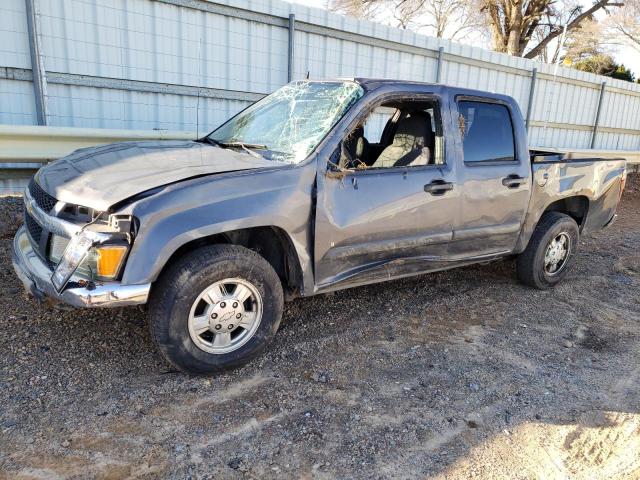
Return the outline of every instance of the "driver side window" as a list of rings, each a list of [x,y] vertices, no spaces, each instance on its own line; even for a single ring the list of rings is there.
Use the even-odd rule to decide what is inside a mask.
[[[444,163],[443,140],[439,107],[436,101],[424,100],[420,101],[395,101],[387,102],[371,110],[365,119],[352,129],[342,142],[340,164],[341,168],[356,169],[401,168],[440,164]]]

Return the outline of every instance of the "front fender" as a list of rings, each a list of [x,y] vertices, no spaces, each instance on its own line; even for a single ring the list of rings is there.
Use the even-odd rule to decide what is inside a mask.
[[[152,196],[141,200],[130,207],[131,213],[141,222],[121,280],[125,284],[149,283],[154,282],[173,254],[181,247],[194,240],[239,229],[270,226],[278,227],[287,234],[297,253],[303,276],[303,287],[305,291],[312,291],[313,280],[309,242],[312,203],[311,198],[316,165],[249,173],[199,178],[171,186]]]

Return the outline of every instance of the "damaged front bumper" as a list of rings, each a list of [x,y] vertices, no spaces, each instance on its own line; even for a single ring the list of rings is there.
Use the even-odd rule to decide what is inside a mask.
[[[83,286],[65,288],[60,294],[56,291],[51,280],[53,272],[48,265],[35,253],[28,236],[24,225],[17,232],[13,243],[12,262],[17,275],[23,283],[27,291],[39,299],[48,298],[78,307],[113,307],[143,304],[147,302],[151,285],[123,285],[118,282],[111,282],[87,283]],[[78,285],[81,279],[77,278],[72,278],[71,284]]]

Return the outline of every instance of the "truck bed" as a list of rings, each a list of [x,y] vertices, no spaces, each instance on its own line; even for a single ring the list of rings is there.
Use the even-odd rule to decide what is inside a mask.
[[[583,150],[575,150],[538,147],[529,150],[530,159],[532,163],[551,162],[595,161],[614,160],[624,160],[630,163],[640,163],[640,152],[636,155],[627,152],[611,151],[600,151],[587,149]]]
[[[621,158],[609,158],[574,155],[570,152],[555,152],[544,150],[530,150],[533,181],[530,214],[525,223],[525,230],[534,229],[541,214],[553,203],[560,208],[586,212],[579,224],[582,232],[587,233],[603,228],[612,222],[626,178],[626,160]],[[580,203],[584,203],[587,207],[583,208]],[[565,204],[563,199],[569,199]]]

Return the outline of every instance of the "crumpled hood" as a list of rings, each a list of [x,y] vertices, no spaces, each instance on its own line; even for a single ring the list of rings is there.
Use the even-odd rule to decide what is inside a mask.
[[[80,149],[41,168],[36,175],[37,182],[50,194],[60,201],[90,207],[104,212],[111,206],[136,194],[160,186],[201,175],[260,168],[275,167],[274,162],[253,157],[246,152],[220,148],[193,141],[149,141],[127,142]]]

